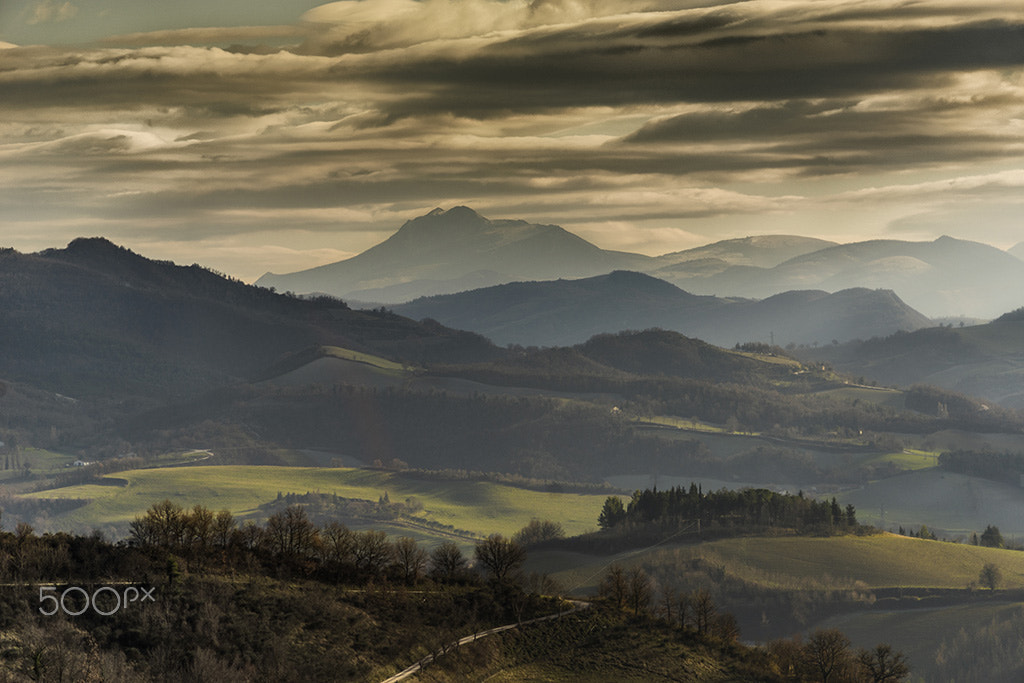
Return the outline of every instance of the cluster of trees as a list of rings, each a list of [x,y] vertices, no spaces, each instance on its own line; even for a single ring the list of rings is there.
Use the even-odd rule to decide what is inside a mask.
[[[1015,681],[1024,680],[1024,641],[1021,637],[1021,624],[1024,619],[1024,609],[1020,605],[994,613],[988,623],[960,627],[943,641],[935,654],[930,679],[946,681]]]
[[[644,614],[658,617],[671,626],[703,636],[730,642],[736,641],[740,634],[735,617],[731,614],[719,611],[710,593],[703,589],[686,592],[680,592],[669,586],[656,591],[655,584],[641,566],[635,565],[626,569],[617,564],[612,564],[599,586],[599,596],[616,609],[627,609],[637,616]]]
[[[338,583],[360,583],[383,580],[415,585],[428,578],[441,583],[471,583],[478,580],[480,573],[471,571],[470,560],[455,541],[445,541],[429,552],[408,536],[392,540],[382,530],[355,531],[333,520],[320,527],[310,520],[303,506],[292,505],[270,516],[263,526],[250,522],[240,525],[226,509],[216,513],[199,504],[187,510],[167,499],[156,504],[131,523],[128,545],[145,551],[151,558],[167,558],[168,578],[180,571],[179,558],[190,572],[218,569],[262,571],[274,576],[305,576]],[[493,534],[475,545],[475,565],[486,577],[500,584],[512,582],[525,559],[524,543]],[[529,526],[519,534],[524,540],[533,534]]]
[[[883,642],[872,649],[853,650],[849,639],[838,629],[820,629],[815,631],[803,643],[799,640],[779,640],[770,642],[766,648],[775,669],[788,681],[834,683],[896,683],[907,679],[911,672],[904,655]]]
[[[785,680],[802,682],[893,683],[904,680],[911,674],[905,656],[884,643],[871,650],[852,651],[850,641],[840,630],[823,628],[811,634],[807,640],[774,640],[765,647],[770,670]],[[719,610],[712,595],[704,588],[682,593],[669,584],[657,590],[656,584],[638,564],[625,568],[613,563],[599,585],[599,595],[607,605],[617,610],[627,610],[636,617],[655,618],[682,633],[704,639],[729,643],[737,641],[741,633],[732,614]]]
[[[1016,485],[1020,483],[1021,475],[1024,475],[1024,453],[963,450],[955,450],[941,453],[938,460],[939,467],[947,471],[999,481]]]
[[[689,489],[679,486],[665,490],[647,489],[635,492],[625,507],[620,498],[613,496],[607,498],[598,519],[601,529],[610,529],[620,525],[641,525],[672,520],[678,523],[701,523],[701,531],[725,528],[785,528],[803,532],[826,533],[841,533],[861,530],[856,518],[856,509],[852,504],[842,508],[834,498],[830,501],[820,501],[806,497],[801,493],[796,495],[779,493],[764,489],[723,490],[705,493],[699,485],[691,483]]]
[[[1008,548],[1021,551],[1021,546],[1008,545],[997,526],[989,524],[980,535],[974,531],[966,541],[971,545],[994,548]],[[926,540],[943,540],[947,541],[951,539],[940,539],[936,533],[926,525],[922,523],[916,531],[912,528],[906,528],[900,524],[897,533],[904,536]]]
[[[113,545],[105,541],[98,534],[84,535],[75,535],[62,532],[42,535],[36,535],[33,528],[25,523],[18,523],[12,532],[0,532],[0,582],[24,582],[66,580],[72,579],[91,580],[110,573],[124,575],[136,573],[146,564],[135,553],[126,548]]]

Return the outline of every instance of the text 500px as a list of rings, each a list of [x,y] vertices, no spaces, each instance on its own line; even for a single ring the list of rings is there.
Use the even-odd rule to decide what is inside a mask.
[[[109,586],[98,587],[90,594],[86,589],[76,586],[71,586],[63,590],[58,596],[56,587],[52,586],[39,587],[40,613],[46,616],[52,616],[61,611],[70,616],[80,616],[91,608],[99,615],[110,616],[134,603],[155,602],[154,594],[155,588],[128,586],[120,589]]]

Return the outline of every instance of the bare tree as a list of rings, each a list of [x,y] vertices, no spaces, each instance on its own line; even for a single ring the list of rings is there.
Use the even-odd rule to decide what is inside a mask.
[[[710,626],[710,631],[711,635],[724,641],[731,642],[737,641],[740,636],[740,631],[738,623],[734,615],[726,611],[715,616],[712,620]]]
[[[475,548],[475,557],[479,565],[483,567],[495,582],[504,583],[512,579],[515,573],[526,559],[525,551],[521,545],[498,534],[493,534],[486,539],[478,543]]]
[[[300,506],[291,506],[267,519],[265,528],[270,549],[274,552],[288,559],[294,559],[309,555],[315,545],[314,539],[318,534],[317,528],[308,518],[304,509]]]
[[[436,580],[448,582],[457,580],[463,576],[466,570],[467,560],[458,545],[452,541],[445,541],[435,548],[430,555],[431,574]]]
[[[640,566],[633,566],[628,572],[627,578],[628,588],[627,600],[635,615],[639,615],[641,612],[646,610],[650,604],[652,596],[652,589],[651,580]]]
[[[185,513],[180,505],[166,499],[151,506],[143,517],[137,517],[130,525],[130,536],[132,541],[140,545],[154,545],[166,549],[173,550],[181,547],[185,530]]]
[[[194,563],[197,567],[202,568],[204,557],[212,539],[214,516],[210,510],[204,506],[197,504],[189,511],[183,514],[183,546],[190,563]]]
[[[859,657],[859,661],[874,683],[892,683],[904,680],[910,675],[910,669],[902,652],[893,652],[891,646],[885,643],[877,645],[873,651],[861,650]]]
[[[226,549],[230,542],[233,530],[235,529],[235,521],[233,515],[227,510],[222,510],[216,514],[213,520],[211,531],[213,544],[221,548]]]
[[[658,611],[665,619],[669,624],[674,626],[679,619],[679,598],[678,591],[672,586],[664,586],[661,590],[660,599],[658,605]]]
[[[690,601],[694,615],[694,620],[698,633],[703,635],[709,633],[714,618],[717,612],[717,608],[712,597],[708,591],[704,589],[700,589],[694,593]]]
[[[364,532],[355,534],[353,549],[353,557],[357,569],[366,574],[373,576],[381,575],[392,558],[392,547],[387,541],[386,535],[383,531],[369,530]]]
[[[806,656],[812,666],[819,675],[821,683],[828,683],[833,677],[847,666],[851,659],[851,655],[849,651],[850,641],[839,629],[822,629],[814,632],[810,637],[805,647]]]
[[[420,580],[427,563],[427,552],[419,547],[414,538],[406,537],[401,537],[394,543],[393,554],[396,567],[407,585],[414,585]]]
[[[609,568],[608,572],[602,581],[599,590],[600,595],[608,599],[617,609],[621,609],[625,604],[628,591],[628,584],[625,571],[618,564],[612,564]]]
[[[331,521],[325,525],[321,531],[322,547],[322,560],[335,565],[340,565],[351,561],[355,542],[354,535],[345,525],[335,521]]]

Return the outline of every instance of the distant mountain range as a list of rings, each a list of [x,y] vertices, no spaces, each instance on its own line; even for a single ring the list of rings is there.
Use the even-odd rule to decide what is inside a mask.
[[[446,211],[439,209],[409,221],[385,241],[350,259],[291,274],[278,275],[267,273],[255,284],[298,293],[325,293],[357,300],[384,303],[399,303],[424,295],[448,293],[519,280],[541,280],[562,277],[584,277],[606,273],[618,269],[643,269],[654,261],[643,255],[603,250],[558,226],[533,224],[515,220],[490,220],[461,205]]]
[[[790,259],[836,245],[834,242],[808,237],[786,235],[761,235],[725,240],[687,250],[665,254],[654,259],[654,270],[648,269],[644,271],[668,281],[680,274],[693,273],[708,275],[724,271],[732,267],[771,268]]]
[[[930,320],[902,302],[891,290],[850,289],[833,294],[821,291],[793,291],[763,300],[731,299],[692,295],[669,283],[644,274],[618,271],[586,279],[512,283],[455,294],[422,298],[393,308],[397,313],[417,319],[430,318],[453,327],[475,331],[501,344],[556,346],[578,344],[599,333],[656,328],[672,330],[722,346],[751,341],[780,344],[841,341],[887,335],[899,330],[914,330],[932,325]]]
[[[1024,303],[1024,251],[1022,244],[1014,248],[1013,254],[980,243],[943,237],[931,242],[876,240],[845,244],[798,236],[770,235],[733,239],[656,257],[605,250],[557,226],[533,224],[516,220],[490,220],[462,205],[446,211],[439,209],[409,221],[384,242],[348,260],[290,274],[265,274],[256,284],[304,294],[326,293],[357,301],[391,304],[405,303],[419,297],[462,292],[511,282],[586,278],[621,270],[641,272],[670,282],[692,294],[761,299],[793,290],[819,290],[830,292],[859,288],[891,290],[908,305],[928,316],[993,318]],[[844,336],[842,332],[817,335],[828,339]]]
[[[1009,253],[981,243],[942,237],[930,242],[911,242],[892,240],[876,240],[831,246],[795,257],[770,268],[735,266],[710,271],[702,264],[680,264],[673,272],[659,271],[661,276],[693,293],[713,293],[723,296],[767,296],[791,290],[812,288],[833,291],[854,287],[891,289],[912,307],[932,317],[965,315],[992,318],[1024,304],[1024,261]]]

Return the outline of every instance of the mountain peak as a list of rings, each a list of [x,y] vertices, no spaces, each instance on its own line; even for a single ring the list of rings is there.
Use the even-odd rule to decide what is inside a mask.
[[[100,265],[104,267],[125,266],[137,267],[141,264],[146,264],[150,261],[127,248],[116,244],[103,237],[80,237],[71,241],[65,249],[49,249],[39,252],[41,256],[60,258],[76,262]]]
[[[103,237],[78,237],[71,241],[64,250],[69,253],[122,253],[130,251],[118,245]]]
[[[471,208],[463,205],[459,205],[450,209],[447,211],[442,213],[448,217],[459,218],[461,217],[483,219],[483,217],[477,212]]]
[[[460,234],[477,232],[491,225],[490,221],[469,207],[459,206],[446,210],[438,207],[424,215],[412,219],[406,222],[393,237],[409,238],[410,233],[421,233],[429,231],[431,237],[449,234],[456,236]]]
[[[373,291],[376,302],[397,303],[421,296],[452,290],[453,283],[473,273],[490,272],[489,284],[527,280],[545,280],[561,277],[586,277],[604,274],[616,269],[643,270],[651,259],[642,255],[607,251],[556,225],[530,223],[524,220],[489,219],[468,206],[458,205],[446,210],[439,207],[408,221],[386,240],[347,260],[292,274],[263,276],[256,284],[300,292],[323,292],[360,299],[360,292]]]

